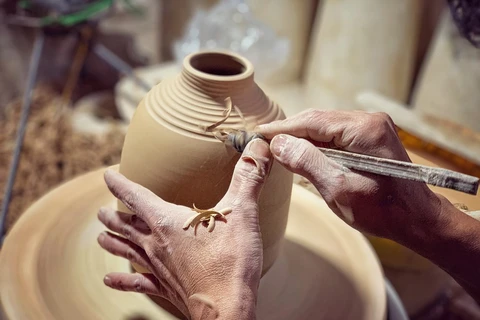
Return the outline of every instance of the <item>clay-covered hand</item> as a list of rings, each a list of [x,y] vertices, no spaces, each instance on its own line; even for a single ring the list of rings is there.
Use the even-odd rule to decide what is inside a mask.
[[[434,223],[439,212],[440,199],[423,183],[391,178],[349,170],[323,154],[315,146],[340,148],[347,151],[404,161],[410,160],[398,137],[394,123],[387,114],[381,113],[374,114],[358,111],[334,111],[308,110],[290,118],[257,127],[255,130],[272,140],[270,146],[275,158],[288,169],[307,178],[318,190],[332,210],[347,223],[362,231],[381,236],[399,240],[415,230],[419,224]]]
[[[148,190],[130,181],[120,174],[112,171],[106,171],[105,180],[111,192],[132,211],[134,215],[127,214],[110,209],[100,209],[99,218],[111,231],[118,233],[121,237],[109,232],[102,233],[98,239],[101,246],[112,254],[125,258],[151,272],[153,274],[129,273],[112,273],[107,275],[104,280],[107,285],[115,289],[145,293],[162,297],[168,300],[187,316],[194,319],[222,318],[227,319],[253,319],[258,287],[261,275],[263,255],[262,242],[258,220],[258,199],[264,183],[271,167],[272,157],[267,143],[258,139],[250,142],[236,166],[230,186],[224,197],[213,209],[217,211],[232,209],[224,218],[218,217],[213,231],[209,232],[206,226],[201,224],[197,226],[196,231],[192,228],[185,230],[184,223],[197,213],[190,208],[167,203]]]

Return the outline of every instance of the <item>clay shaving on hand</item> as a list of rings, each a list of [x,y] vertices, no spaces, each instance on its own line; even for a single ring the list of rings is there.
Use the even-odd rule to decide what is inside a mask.
[[[215,219],[220,216],[223,218],[228,214],[232,212],[232,208],[228,207],[217,211],[212,208],[206,210],[198,209],[194,204],[192,210],[198,214],[196,214],[188,219],[183,226],[183,230],[188,230],[189,227],[196,229],[199,223],[208,222],[207,231],[212,232],[215,227]]]

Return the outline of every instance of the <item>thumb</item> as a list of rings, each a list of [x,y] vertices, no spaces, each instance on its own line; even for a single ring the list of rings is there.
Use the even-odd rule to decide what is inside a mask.
[[[253,139],[246,147],[241,157],[237,163],[234,171],[231,183],[224,199],[234,199],[242,201],[258,201],[262,189],[270,170],[273,160],[268,143],[260,139]]]
[[[330,176],[332,171],[338,168],[339,165],[329,159],[311,143],[305,139],[301,139],[285,134],[274,136],[270,144],[271,150],[276,160],[290,171],[305,177],[318,188],[322,185],[322,181],[328,180],[328,176]]]

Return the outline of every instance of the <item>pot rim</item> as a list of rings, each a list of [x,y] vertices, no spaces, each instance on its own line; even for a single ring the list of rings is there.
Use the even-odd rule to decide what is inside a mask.
[[[195,76],[206,80],[219,81],[223,82],[224,81],[238,81],[247,79],[253,76],[254,72],[254,68],[252,63],[247,59],[238,54],[228,50],[203,50],[190,54],[185,57],[183,64],[184,69],[189,73]],[[231,75],[222,75],[205,72],[197,68],[192,65],[192,61],[195,59],[200,59],[204,56],[211,56],[213,55],[219,55],[219,58],[225,58],[231,60],[232,68],[236,68],[241,67],[241,69],[238,73]],[[235,64],[239,64],[239,66],[232,66]],[[212,68],[217,65],[212,64]]]

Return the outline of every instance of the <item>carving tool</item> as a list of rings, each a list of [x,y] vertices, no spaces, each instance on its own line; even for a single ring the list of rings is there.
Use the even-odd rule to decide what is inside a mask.
[[[328,157],[339,163],[347,168],[369,173],[397,178],[423,182],[435,186],[456,190],[465,193],[473,195],[477,194],[480,178],[445,169],[432,167],[401,161],[382,158],[333,149],[318,147],[321,152]],[[237,131],[227,134],[226,143],[234,148],[239,152],[243,152],[246,145],[252,140],[258,138],[268,141],[265,137],[258,133],[242,131]]]

